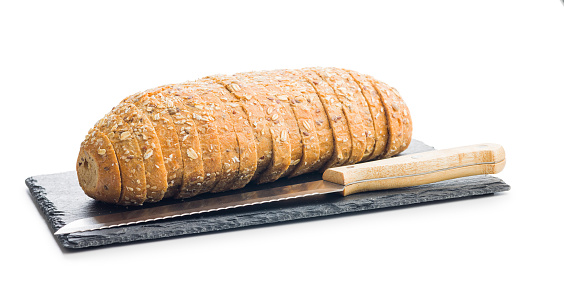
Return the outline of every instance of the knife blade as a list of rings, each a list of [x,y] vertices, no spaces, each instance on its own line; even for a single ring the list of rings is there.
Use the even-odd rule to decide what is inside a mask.
[[[182,201],[176,203],[80,219],[70,222],[59,229],[53,234],[60,235],[118,227],[185,216],[262,204],[272,202],[331,193],[339,193],[345,196],[362,192],[413,186],[468,176],[499,173],[505,166],[505,152],[502,145],[487,143],[401,156],[353,165],[337,167],[328,169],[323,173],[323,180],[309,182],[265,189],[255,191],[196,200]]]

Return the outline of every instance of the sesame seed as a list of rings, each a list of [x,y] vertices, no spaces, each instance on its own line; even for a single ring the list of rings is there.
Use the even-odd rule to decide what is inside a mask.
[[[132,134],[128,131],[124,131],[126,132],[122,132],[120,135],[120,140],[127,140],[131,135]]]
[[[197,159],[198,157],[198,156],[196,152],[193,148],[189,148],[187,151],[187,155],[192,159]]]
[[[145,152],[144,157],[144,159],[146,159],[150,158],[153,154],[153,150],[150,148]]]

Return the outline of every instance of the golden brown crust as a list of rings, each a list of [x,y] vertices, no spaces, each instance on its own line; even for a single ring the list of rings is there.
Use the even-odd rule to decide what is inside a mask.
[[[311,105],[313,112],[313,118],[317,135],[317,139],[319,143],[319,160],[312,165],[312,170],[318,170],[323,167],[332,156],[335,147],[334,144],[333,132],[323,105],[319,96],[314,87],[309,83],[301,70],[285,70],[284,72],[292,76],[298,85],[298,90],[308,98],[306,99]]]
[[[239,167],[237,176],[229,189],[238,189],[243,187],[250,182],[256,171],[257,165],[257,153],[253,130],[246,113],[241,106],[238,99],[222,85],[210,80],[199,80],[200,83],[205,83],[214,88],[219,98],[224,104],[224,113],[229,115],[230,120],[232,123],[237,137],[238,151],[237,149]]]
[[[370,77],[371,82],[378,93],[380,97],[386,114],[388,129],[388,133],[389,137],[385,152],[383,153],[382,158],[386,158],[391,157],[400,153],[403,142],[403,136],[402,117],[401,112],[396,100],[397,99],[389,86],[382,82]]]
[[[235,74],[234,77],[241,81],[254,97],[253,98],[258,101],[265,113],[266,119],[270,130],[270,134],[272,138],[272,157],[269,166],[261,173],[256,178],[257,183],[263,183],[272,182],[280,178],[290,165],[291,159],[291,143],[287,141],[288,137],[288,130],[284,115],[285,109],[271,97],[269,90],[263,85],[264,81],[251,74]]]
[[[167,107],[163,102],[155,98],[163,89],[163,86],[133,95],[123,100],[122,103],[129,103],[133,104],[142,111],[143,111],[152,124],[160,144],[164,163],[167,174],[167,188],[164,198],[172,197],[178,194],[182,184],[183,168],[183,160],[177,133]]]
[[[399,93],[395,88],[390,86],[391,93],[393,100],[396,104],[398,106],[401,119],[402,131],[403,131],[402,136],[403,136],[399,151],[401,152],[407,149],[411,141],[412,133],[412,127],[411,116],[409,110],[407,106],[401,97]]]
[[[331,157],[321,168],[321,170],[336,166],[341,166],[349,160],[352,150],[352,140],[348,124],[340,103],[332,87],[324,80],[312,69],[307,68],[300,70],[305,80],[312,85],[316,91],[323,106],[331,128],[333,136],[333,143],[334,149]]]
[[[153,103],[160,101],[170,117],[172,127],[171,132],[175,134],[179,143],[183,166],[181,175],[176,179],[180,181],[179,189],[170,197],[181,198],[187,198],[197,195],[201,189],[204,179],[204,168],[203,159],[197,125],[192,118],[192,113],[189,111],[184,102],[184,97],[167,94],[164,89],[160,93],[149,98],[148,101]]]
[[[257,167],[253,178],[257,178],[259,174],[263,172],[269,165],[272,157],[272,138],[268,124],[266,120],[266,116],[265,111],[257,100],[253,98],[255,94],[245,84],[233,76],[217,75],[204,78],[204,80],[209,79],[213,80],[226,87],[234,96],[238,98],[238,102],[245,112],[251,124],[255,138],[257,157]]]
[[[216,178],[215,186],[212,187],[211,192],[219,192],[229,190],[238,176],[239,166],[240,162],[239,157],[239,149],[237,141],[237,137],[234,126],[234,122],[227,111],[227,107],[224,102],[220,100],[222,93],[218,90],[223,87],[215,83],[191,82],[193,93],[203,101],[210,110],[212,114],[217,132],[217,136],[219,143],[216,150],[220,155],[221,168]],[[200,135],[200,137],[208,137],[208,132],[204,135]]]
[[[292,177],[309,172],[314,167],[320,156],[319,147],[319,143],[315,129],[316,128],[313,116],[314,112],[307,96],[300,91],[300,85],[297,79],[286,71],[278,70],[276,71],[269,71],[261,72],[260,74],[270,78],[270,83],[277,84],[285,95],[280,95],[276,97],[275,101],[290,106],[298,126],[302,144],[302,158],[293,170],[287,170],[283,176],[287,175]]]
[[[163,96],[172,100],[176,103],[180,102],[185,106],[179,110],[177,103],[177,112],[186,114],[186,125],[192,119],[197,131],[203,164],[204,177],[197,194],[204,193],[211,191],[216,184],[216,180],[222,169],[221,164],[221,154],[219,150],[220,146],[217,130],[213,113],[213,107],[195,93],[192,83],[185,83],[181,84],[169,86],[163,91]]]
[[[386,148],[388,137],[388,133],[387,120],[383,106],[379,95],[366,75],[353,71],[348,71],[358,84],[362,91],[362,93],[366,100],[371,114],[375,133],[375,145],[372,153],[367,160],[374,160],[383,153]]]
[[[348,126],[351,134],[352,144],[351,156],[345,164],[346,165],[354,164],[360,162],[366,149],[366,143],[365,128],[362,122],[360,109],[358,107],[351,90],[346,85],[345,80],[337,73],[330,68],[313,68],[334,90],[342,106],[343,112],[347,120]]]
[[[310,68],[299,70],[282,70],[242,73],[230,76],[211,76],[196,81],[162,86],[133,95],[125,99],[95,126],[81,146],[77,167],[79,181],[87,195],[99,200],[121,204],[139,204],[170,197],[185,198],[208,192],[219,192],[243,187],[253,179],[259,183],[270,182],[284,176],[294,176],[309,172],[373,159],[390,157],[406,149],[411,141],[412,126],[409,111],[397,90],[368,76],[339,68]]]
[[[263,86],[267,91],[267,99],[271,100],[277,108],[277,113],[279,116],[285,123],[285,128],[286,132],[280,136],[281,141],[288,142],[290,151],[289,150],[290,161],[288,166],[279,177],[287,176],[294,170],[302,159],[303,152],[302,145],[302,141],[298,124],[290,105],[282,102],[278,97],[286,95],[274,77],[263,72],[250,72],[245,74],[252,78]]]
[[[81,143],[80,150],[76,165],[77,174],[79,183],[85,194],[94,199],[109,203],[118,203],[121,193],[121,181],[119,165],[112,145],[109,139],[98,128],[94,127],[89,132],[84,141]]]
[[[167,188],[167,175],[163,160],[161,147],[153,126],[145,114],[132,104],[124,103],[119,105],[114,111],[115,115],[121,117],[130,127],[132,132],[138,143],[142,155],[145,172],[147,195],[147,202],[156,202],[162,199]]]
[[[145,170],[141,153],[138,143],[129,125],[122,120],[119,116],[109,112],[97,125],[98,129],[107,135],[115,151],[120,170],[121,184],[121,195],[118,204],[129,205],[141,205],[146,199],[146,187]],[[119,105],[112,112],[119,113]]]
[[[168,173],[168,188],[164,197],[187,198],[198,194],[204,178],[204,171],[199,140],[197,133],[197,128],[180,98],[168,93],[175,84],[158,87],[135,95],[125,100],[137,105],[148,114],[155,128],[163,149],[164,160]]]
[[[338,68],[330,68],[329,70],[339,75],[342,80],[342,86],[348,90],[346,92],[350,94],[349,101],[357,107],[359,117],[357,125],[361,125],[364,124],[364,129],[363,133],[366,139],[366,147],[360,162],[367,161],[371,156],[375,147],[375,131],[371,113],[366,98],[365,98],[359,85],[351,75],[346,70]]]

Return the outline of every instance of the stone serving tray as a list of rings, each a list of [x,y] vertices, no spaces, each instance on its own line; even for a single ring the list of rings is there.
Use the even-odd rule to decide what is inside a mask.
[[[355,194],[346,197],[336,194],[325,195],[277,202],[157,221],[121,227],[54,236],[63,248],[75,249],[181,236],[277,223],[348,214],[393,207],[429,203],[443,200],[491,194],[510,190],[510,186],[498,178],[490,175],[479,175],[413,187]],[[78,219],[135,209],[120,207],[95,201],[86,196],[79,186],[75,171],[61,173],[28,177],[25,182],[29,189],[31,197],[53,233],[66,224]],[[293,179],[282,179],[276,182],[263,185],[250,184],[242,190],[201,196],[196,199],[213,197],[217,196],[321,179],[321,173],[303,175]],[[434,148],[414,139],[409,148],[402,154],[408,154],[434,150]],[[158,203],[144,206],[155,206],[174,203],[176,200],[166,200]]]

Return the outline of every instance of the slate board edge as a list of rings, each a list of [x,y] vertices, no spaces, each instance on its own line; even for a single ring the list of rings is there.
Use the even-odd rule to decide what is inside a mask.
[[[43,216],[46,220],[49,227],[53,233],[65,225],[61,217],[63,213],[56,209],[56,207],[53,202],[49,199],[45,193],[45,188],[37,184],[37,180],[32,177],[28,177],[25,181],[34,203],[39,209]]]
[[[440,193],[442,190],[435,190],[437,196],[422,198],[415,197],[406,202],[404,194],[395,194],[395,200],[383,206],[372,205],[362,206],[356,210],[344,207],[323,213],[319,211],[306,216],[298,212],[280,210],[276,212],[266,211],[260,214],[255,214],[252,218],[240,217],[233,215],[219,215],[211,219],[232,219],[231,223],[220,223],[207,220],[202,222],[206,225],[201,225],[200,221],[193,221],[185,222],[181,218],[178,222],[180,226],[176,230],[164,231],[158,222],[145,225],[133,225],[142,228],[146,231],[128,232],[126,228],[121,229],[117,228],[80,233],[78,236],[74,234],[56,236],[62,246],[72,249],[78,249],[135,242],[140,241],[171,238],[173,237],[194,235],[212,232],[222,231],[260,226],[266,226],[281,223],[306,220],[367,211],[376,211],[381,209],[421,204],[429,205],[441,200],[457,199],[483,195],[489,195],[510,190],[510,186],[498,178],[489,175],[479,177],[492,179],[485,187],[479,180],[474,184],[469,184],[470,188],[479,186],[479,189],[464,190],[464,193]],[[191,222],[197,224],[192,227],[183,227],[182,223],[187,224]],[[277,217],[268,222],[268,216],[276,213]],[[444,191],[449,191],[453,187],[446,185]],[[117,232],[110,235],[104,234],[104,231]],[[160,222],[170,224],[171,220]]]
[[[331,203],[319,205],[311,204],[295,206],[293,210],[284,206],[253,209],[251,212],[228,211],[224,213],[208,216],[204,215],[195,219],[172,219],[144,224],[72,234],[56,236],[57,241],[62,247],[74,250],[90,247],[95,247],[128,243],[140,241],[183,236],[220,231],[228,231],[234,229],[319,218],[330,218],[335,215],[342,214],[352,214],[384,208],[404,206],[451,199],[491,194],[509,190],[510,186],[498,178],[488,175],[482,175],[456,179],[428,185],[392,190],[383,194],[367,194],[353,195]],[[54,232],[65,225],[69,219],[67,207],[58,205],[61,196],[66,197],[60,190],[56,192],[53,199],[49,199],[53,191],[51,185],[41,186],[46,177],[52,180],[58,176],[69,178],[65,173],[28,177],[25,182],[28,187],[34,203],[47,222],[50,229]],[[434,150],[434,148],[418,140],[413,140],[411,146],[403,154]],[[423,195],[412,196],[424,190]]]

